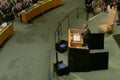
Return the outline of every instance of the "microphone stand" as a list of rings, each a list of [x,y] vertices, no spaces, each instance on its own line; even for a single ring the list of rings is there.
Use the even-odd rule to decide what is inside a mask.
[[[56,52],[56,63],[58,63],[58,52]]]

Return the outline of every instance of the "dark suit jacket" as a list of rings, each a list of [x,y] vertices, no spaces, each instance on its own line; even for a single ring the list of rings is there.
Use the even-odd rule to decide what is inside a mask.
[[[117,10],[120,11],[120,2],[117,2]]]
[[[94,0],[85,0],[85,7],[87,8],[87,12],[89,12],[93,11],[92,8],[92,1]],[[90,5],[91,3],[91,6],[86,6],[89,5]]]
[[[91,33],[89,29],[88,29],[82,33],[83,37],[84,44],[85,43],[89,44],[88,43],[90,38],[90,35]]]
[[[91,5],[93,0],[85,0],[85,4],[86,8],[88,3],[89,6],[90,3]]]

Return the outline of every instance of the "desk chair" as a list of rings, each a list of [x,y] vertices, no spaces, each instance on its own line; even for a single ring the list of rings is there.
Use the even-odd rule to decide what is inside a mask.
[[[100,32],[104,32],[106,36],[107,33],[113,33],[114,32],[114,28],[113,28],[115,20],[116,12],[116,10],[112,9],[110,9],[108,13],[107,18],[106,20],[101,21],[98,27],[98,31]]]

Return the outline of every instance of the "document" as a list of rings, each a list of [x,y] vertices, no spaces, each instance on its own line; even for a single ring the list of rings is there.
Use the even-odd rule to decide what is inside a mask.
[[[74,34],[73,37],[73,41],[80,41],[80,35],[76,34]]]

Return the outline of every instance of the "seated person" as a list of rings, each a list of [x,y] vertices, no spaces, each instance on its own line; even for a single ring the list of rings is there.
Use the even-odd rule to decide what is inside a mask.
[[[116,2],[115,1],[111,1],[109,4],[111,9],[114,8],[114,10],[116,6]]]
[[[22,9],[26,9],[30,7],[32,5],[30,1],[31,0],[23,0],[22,5]]]
[[[14,20],[14,16],[12,10],[12,8],[15,4],[16,3],[11,0],[7,0],[7,4],[5,8],[4,8],[7,19],[6,23],[7,22]]]
[[[87,12],[91,12],[92,10],[92,1],[94,0],[85,0],[85,7],[87,8]]]
[[[39,1],[41,0],[32,0],[33,5],[34,4],[38,2]]]
[[[95,14],[92,8],[92,1],[94,0],[85,0],[85,4],[87,15],[86,13],[86,17],[87,21],[89,17],[89,13],[92,12],[94,16]]]
[[[1,9],[0,10],[0,26],[4,21],[5,23],[5,19],[6,17],[4,13],[3,13]]]
[[[98,11],[98,8],[101,9],[100,2],[99,0],[93,0],[92,3],[92,8],[95,14],[96,13],[100,11],[99,9]]]
[[[83,24],[83,28],[82,26],[83,30],[81,34],[83,36],[83,40],[85,44],[87,43],[88,44],[91,32],[90,31],[88,27],[88,24]]]
[[[21,15],[18,14],[21,10],[22,12],[21,3],[16,3],[14,7],[13,6],[12,11],[14,15],[15,19]]]

